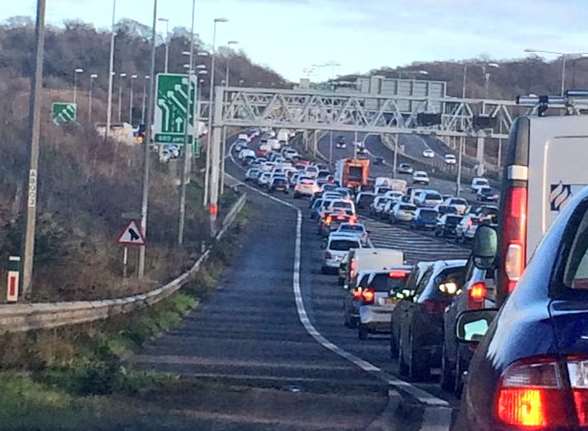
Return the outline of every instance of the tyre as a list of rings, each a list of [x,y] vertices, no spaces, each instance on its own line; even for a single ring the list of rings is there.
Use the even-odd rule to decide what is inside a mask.
[[[447,357],[446,349],[444,344],[442,349],[441,364],[441,368],[440,385],[443,390],[448,391],[453,391],[455,383],[454,374],[454,368]]]
[[[424,358],[418,354],[415,344],[414,338],[412,332],[411,333],[409,341],[407,348],[408,357],[409,357],[407,365],[408,367],[408,376],[411,381],[422,381],[430,379],[430,370],[428,358]]]
[[[360,323],[358,325],[358,338],[361,340],[367,340],[369,336],[369,331],[365,326]]]

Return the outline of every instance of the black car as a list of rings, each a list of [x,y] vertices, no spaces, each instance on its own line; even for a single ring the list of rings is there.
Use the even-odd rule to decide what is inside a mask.
[[[273,178],[270,183],[268,188],[268,192],[281,191],[285,193],[289,193],[288,192],[289,187],[287,179],[284,177],[276,177],[278,178]]]
[[[438,237],[451,237],[455,236],[455,229],[462,219],[462,216],[454,214],[449,213],[444,215],[440,217],[436,224],[434,234]]]
[[[356,205],[357,209],[368,209],[376,197],[374,193],[370,192],[363,192],[363,191],[358,193],[356,197]]]
[[[457,214],[457,208],[453,206],[443,205],[438,205],[436,208],[438,211],[440,215],[449,214]]]
[[[440,366],[444,324],[443,319],[444,310],[448,306],[463,287],[466,260],[447,260],[437,261],[427,270],[411,298],[401,300],[393,312],[396,316],[395,320],[400,322],[400,332],[398,342],[398,361],[400,374],[414,381],[425,380],[429,379],[431,368]]]
[[[502,276],[498,275],[497,296],[499,309],[486,309],[463,312],[458,318],[456,335],[460,341],[476,349],[467,374],[460,411],[452,427],[453,431],[478,430],[584,430],[588,425],[588,190],[584,188],[573,197],[558,215],[538,246],[523,274],[509,295],[508,279],[501,285]],[[494,244],[493,256],[499,248],[496,231],[480,227],[477,236],[488,231],[487,237],[474,244],[472,253],[477,259],[476,265],[485,268],[488,264],[480,250],[484,244]]]

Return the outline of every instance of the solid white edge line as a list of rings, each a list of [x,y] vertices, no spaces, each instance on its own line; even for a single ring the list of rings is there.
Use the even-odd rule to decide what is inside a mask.
[[[301,249],[302,213],[298,207],[268,194],[240,181],[229,174],[225,174],[241,185],[274,201],[295,210],[297,214],[296,225],[295,255],[293,273],[293,290],[299,319],[308,334],[312,336],[320,345],[352,363],[364,371],[375,375],[386,383],[410,395],[421,403],[428,406],[443,407],[450,407],[448,402],[429,393],[405,381],[399,379],[383,371],[378,367],[341,348],[328,340],[317,330],[311,322],[306,311],[301,291],[300,281],[301,261]],[[238,166],[233,155],[233,146],[230,147],[231,160]]]

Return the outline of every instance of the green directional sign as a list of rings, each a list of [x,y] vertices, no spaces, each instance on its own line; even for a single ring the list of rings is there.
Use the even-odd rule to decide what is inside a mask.
[[[57,102],[52,104],[52,119],[55,125],[60,125],[65,124],[76,121],[77,105],[73,103]]]
[[[188,143],[192,144],[195,131],[194,125],[195,115],[197,79],[193,75],[188,86],[189,80],[188,75],[184,74],[157,74],[156,97],[154,111],[154,142],[161,144],[168,144],[183,145],[185,140],[186,126],[188,127]]]

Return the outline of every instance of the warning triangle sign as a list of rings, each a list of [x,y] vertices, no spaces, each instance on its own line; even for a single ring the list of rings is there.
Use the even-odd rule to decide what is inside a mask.
[[[140,246],[145,245],[145,241],[143,237],[142,233],[135,221],[131,221],[121,234],[119,235],[118,240],[118,244],[129,245],[136,245]]]

